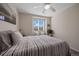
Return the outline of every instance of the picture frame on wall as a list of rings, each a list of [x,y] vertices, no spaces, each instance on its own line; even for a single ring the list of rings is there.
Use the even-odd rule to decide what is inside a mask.
[[[6,10],[2,4],[0,4],[0,20],[3,21],[13,24],[17,25],[16,24],[16,19],[15,15],[11,14]]]

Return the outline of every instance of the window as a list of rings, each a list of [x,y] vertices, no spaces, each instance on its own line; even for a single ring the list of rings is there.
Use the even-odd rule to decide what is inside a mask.
[[[37,18],[33,18],[32,23],[33,29],[33,33],[38,34],[44,34],[45,30],[45,19]]]

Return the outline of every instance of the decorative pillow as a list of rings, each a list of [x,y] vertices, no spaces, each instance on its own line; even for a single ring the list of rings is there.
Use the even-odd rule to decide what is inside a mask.
[[[10,34],[13,32],[9,30],[8,31],[4,31],[0,32],[0,53],[9,48],[12,46],[11,41]]]

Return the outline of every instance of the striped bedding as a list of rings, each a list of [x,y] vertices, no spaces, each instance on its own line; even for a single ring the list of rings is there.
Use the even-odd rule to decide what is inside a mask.
[[[59,39],[53,38],[55,37],[50,37],[45,35],[42,35],[38,36],[30,36],[24,37],[20,39],[17,41],[16,42],[12,47],[7,50],[6,50],[0,54],[2,55],[0,56],[69,56],[70,54],[69,50],[70,52],[69,46],[66,42]]]

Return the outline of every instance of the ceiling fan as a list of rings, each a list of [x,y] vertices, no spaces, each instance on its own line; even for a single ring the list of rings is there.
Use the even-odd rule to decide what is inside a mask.
[[[46,12],[49,8],[52,12],[56,12],[56,9],[52,7],[52,4],[50,3],[44,3],[43,5],[39,6],[34,6],[34,8],[38,8],[43,7],[42,13],[45,13],[45,10]]]

